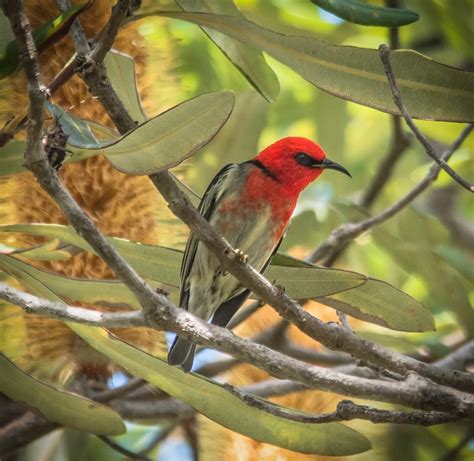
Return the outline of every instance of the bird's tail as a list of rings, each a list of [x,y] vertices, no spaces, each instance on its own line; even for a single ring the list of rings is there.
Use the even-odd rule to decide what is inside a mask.
[[[168,363],[173,366],[180,365],[184,372],[189,372],[191,369],[193,364],[196,346],[195,344],[190,341],[180,337],[176,336],[170,348],[168,355]]]

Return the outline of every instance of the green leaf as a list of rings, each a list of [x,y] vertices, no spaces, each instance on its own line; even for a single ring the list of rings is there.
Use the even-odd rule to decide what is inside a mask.
[[[419,275],[426,283],[429,288],[429,296],[428,300],[431,306],[436,307],[442,306],[451,309],[458,318],[460,324],[470,336],[474,335],[474,313],[465,288],[463,279],[460,275],[443,256],[439,254],[439,249],[449,241],[449,234],[436,218],[418,211],[412,207],[405,210],[398,216],[396,221],[397,227],[390,231],[386,224],[381,228],[374,228],[373,233],[375,242],[391,255],[394,260],[406,271]],[[398,234],[394,233],[398,230]]]
[[[353,272],[336,269],[331,269],[313,266],[309,267],[290,267],[270,265],[264,274],[272,283],[284,287],[287,294],[294,299],[300,299],[315,298],[352,289],[366,283],[367,278],[361,274]],[[323,295],[320,293],[327,293]]]
[[[68,31],[73,22],[79,14],[89,7],[91,3],[87,2],[72,7],[62,14],[36,28],[32,33],[37,50],[40,52],[47,48],[64,36]],[[17,71],[20,65],[19,49],[15,39],[0,49],[0,79],[7,77]],[[5,21],[1,21],[0,25],[5,26]]]
[[[72,278],[60,275],[34,267],[27,263],[9,255],[0,254],[0,266],[30,289],[38,291],[41,296],[50,296],[54,295],[55,299],[65,298],[77,301],[106,306],[129,308],[140,308],[139,304],[135,297],[123,283],[115,280],[96,280]]]
[[[214,30],[205,27],[201,28],[223,53],[237,68],[249,82],[264,98],[270,102],[274,102],[278,97],[280,87],[278,79],[274,72],[266,62],[263,54],[252,46],[233,39]],[[186,12],[211,13],[215,13],[234,16],[242,16],[232,0],[228,0],[224,2],[221,0],[205,0],[200,1],[192,0],[177,0],[177,2]]]
[[[370,442],[361,434],[341,424],[336,423],[320,424],[308,424],[285,419],[255,408],[236,395],[227,391],[223,386],[191,373],[185,373],[178,368],[169,366],[166,362],[156,358],[120,340],[103,329],[87,327],[77,324],[69,326],[89,344],[117,363],[134,376],[139,376],[173,397],[186,403],[210,419],[232,430],[260,441],[298,452],[340,456],[359,453],[370,449]],[[302,413],[295,410],[287,409],[288,412]]]
[[[47,243],[24,249],[16,249],[11,253],[16,256],[20,256],[27,259],[41,261],[58,261],[67,259],[79,253],[81,250],[74,246],[63,243],[57,239],[53,239]]]
[[[58,119],[63,130],[69,137],[67,143],[73,146],[89,149],[100,148],[112,143],[113,139],[104,143],[99,142],[92,131],[90,122],[89,122],[63,110],[62,108],[47,101],[46,101],[45,105],[52,115]]]
[[[352,0],[311,0],[311,2],[323,9],[347,21],[362,25],[374,26],[395,27],[411,24],[419,19],[419,15],[411,10],[402,8],[388,8],[367,4]]]
[[[466,278],[469,282],[474,283],[474,266],[470,257],[463,251],[457,248],[452,247],[445,245],[443,245],[434,250],[436,254],[442,258],[449,265],[455,269]]]
[[[146,121],[146,117],[143,111],[139,97],[135,75],[135,67],[133,59],[127,55],[116,51],[110,51],[106,56],[104,61],[109,79],[120,100],[124,105],[128,112],[137,123],[141,124]]]
[[[26,142],[18,140],[12,140],[0,148],[0,177],[17,173],[27,170],[23,167],[24,157],[24,153],[26,149]]]
[[[353,288],[365,283],[366,279],[364,275],[353,272],[340,270],[323,268],[302,262],[287,256],[279,255],[273,259],[264,275],[270,280],[284,287],[287,294],[293,298],[300,299],[319,297],[324,296]],[[127,240],[113,237],[106,238],[134,268],[138,273],[147,278],[171,286],[178,287],[180,283],[180,272],[182,252],[164,247],[131,242]],[[18,224],[14,225],[0,226],[0,232],[22,232],[54,238],[69,243],[87,251],[92,251],[88,244],[69,227],[51,224]],[[78,287],[73,296],[63,295],[76,299],[81,295],[81,290],[90,291],[84,287],[90,283],[91,297],[94,292],[92,284],[110,283],[114,282],[92,281],[80,281],[84,288]],[[69,287],[65,280],[72,280],[64,278],[64,283],[59,283],[55,290],[72,290],[73,282]],[[59,277],[47,272],[49,280],[53,283],[52,277]],[[102,294],[109,292],[101,288]],[[127,302],[130,302],[130,296],[126,296]],[[122,296],[129,293],[121,291]],[[112,284],[109,289],[114,290]],[[277,266],[274,261],[279,262]]]
[[[377,50],[347,46],[332,45],[313,38],[286,35],[263,28],[241,17],[199,13],[163,12],[158,11],[153,14],[185,20],[213,29],[264,51],[288,66],[314,85],[336,96],[392,114],[400,114],[393,101],[380,58]],[[396,50],[391,53],[391,61],[401,94],[412,117],[421,119],[466,122],[474,122],[474,73],[442,65],[412,50]]]
[[[125,424],[117,413],[109,408],[77,395],[57,389],[32,377],[16,366],[2,354],[0,354],[0,392],[17,402],[24,403],[38,411],[45,419],[51,422],[85,432],[102,435],[118,435],[126,432]]]
[[[434,305],[443,305],[453,311],[458,318],[460,326],[465,329],[470,337],[474,337],[474,312],[459,274],[451,267],[431,248],[424,248],[419,245],[405,242],[383,230],[378,229],[373,231],[375,242],[391,255],[394,260],[405,270],[410,273],[415,273],[421,276],[426,282]]]
[[[114,167],[126,173],[133,174],[147,175],[174,167],[193,154],[212,139],[227,119],[232,111],[234,100],[234,94],[228,91],[220,91],[202,95],[187,101],[145,122],[113,143],[104,148],[96,149],[76,149],[76,154],[92,155],[104,154]]]
[[[434,320],[430,311],[418,301],[402,291],[385,282],[370,278],[365,284],[354,289],[332,295],[328,298],[319,299],[322,303],[341,311],[356,318],[399,331],[418,332],[431,331],[435,329]]]
[[[4,15],[2,10],[0,8],[0,53],[4,53],[3,52],[9,42],[14,40],[14,35],[11,29],[10,23],[7,17]]]
[[[211,140],[226,121],[232,110],[235,96],[230,91],[220,91],[202,95],[187,101],[143,123],[122,137],[113,136],[113,132],[105,127],[79,118],[52,104],[48,104],[48,108],[57,116],[65,133],[69,135],[68,149],[73,154],[67,158],[65,163],[77,162],[93,156],[103,154],[118,169],[126,173],[146,175],[174,167],[193,154]],[[0,149],[0,176],[19,173],[25,170],[22,165],[26,142],[13,140]],[[97,141],[93,131],[98,131],[105,136],[106,141]],[[186,189],[184,185],[176,179],[180,187]]]

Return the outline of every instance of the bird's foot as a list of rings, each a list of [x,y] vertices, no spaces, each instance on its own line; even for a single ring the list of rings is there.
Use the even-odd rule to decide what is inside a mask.
[[[277,290],[279,295],[282,295],[286,293],[286,288],[284,286],[273,283],[275,284],[273,284]]]
[[[163,295],[167,297],[168,297],[170,293],[167,291],[161,288],[157,287],[156,289],[155,287],[155,292],[158,294]]]
[[[243,252],[243,251],[239,249],[234,249],[236,257],[241,263],[247,263],[248,261],[248,255]]]

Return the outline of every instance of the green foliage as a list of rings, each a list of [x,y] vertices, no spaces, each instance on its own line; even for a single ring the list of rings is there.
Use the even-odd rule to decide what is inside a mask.
[[[77,395],[57,389],[32,377],[16,366],[2,354],[0,354],[0,391],[11,399],[27,404],[36,410],[49,421],[68,427],[94,434],[109,435],[117,435],[125,432],[126,428],[120,416],[114,411],[109,408]]]
[[[229,36],[259,48],[290,67],[304,78],[316,86],[336,96],[389,113],[399,113],[394,104],[378,51],[370,49],[332,45],[313,38],[284,35],[262,27],[240,17],[211,14],[200,14],[167,12],[158,14],[189,21],[202,26],[212,28]],[[407,108],[412,117],[430,120],[459,121],[474,122],[474,74],[442,65],[410,50],[402,50],[391,52],[392,66]]]
[[[367,4],[352,0],[311,0],[311,2],[329,12],[350,22],[363,25],[373,26],[398,27],[410,24],[418,20],[420,15],[408,9],[396,8],[386,8],[373,5]]]
[[[335,294],[331,298],[323,300],[322,302],[347,314],[363,320],[399,331],[420,332],[434,330],[434,320],[430,311],[418,301],[401,291],[380,280],[370,279],[362,286],[356,289]]]
[[[278,96],[280,88],[278,79],[272,69],[265,61],[263,53],[253,47],[242,42],[231,38],[212,29],[203,27],[203,29],[209,37],[221,50],[228,59],[232,62],[263,97],[270,102],[274,102]],[[233,16],[242,16],[232,1],[224,2],[217,0],[208,0],[204,1],[200,0],[177,0],[184,11],[201,13],[208,12]]]
[[[67,33],[71,25],[77,16],[90,6],[89,2],[73,6],[64,13],[45,23],[33,30],[32,34],[38,53],[55,43]],[[4,40],[12,35],[2,31],[0,38],[0,80],[16,72],[20,66],[20,59],[18,45],[15,39],[7,43]],[[3,30],[4,27],[10,28],[4,16],[0,12],[0,26]]]
[[[398,233],[394,230],[390,231],[386,226],[374,230],[375,241],[406,271],[416,274],[422,278],[430,289],[429,302],[435,310],[442,306],[451,310],[458,318],[460,324],[470,338],[474,336],[474,313],[461,274],[453,267],[448,264],[444,258],[437,253],[440,243],[446,241],[443,227],[434,220],[414,210],[410,209],[400,215],[398,220],[399,228]]]
[[[24,161],[24,154],[26,147],[26,142],[18,140],[12,140],[4,146],[0,148],[0,156],[1,160],[0,167],[0,176],[6,176],[18,173],[24,171],[23,163]]]
[[[70,327],[87,342],[126,369],[132,375],[141,377],[170,395],[188,404],[204,415],[228,428],[257,440],[299,452],[338,456],[354,454],[366,451],[370,448],[370,443],[363,435],[341,424],[336,423],[320,424],[313,424],[291,421],[256,408],[238,396],[226,390],[223,386],[192,373],[185,373],[177,367],[171,367],[164,361],[154,357],[120,340],[103,329],[87,327],[76,324]],[[296,410],[286,409],[289,414],[305,414]]]
[[[34,267],[13,257],[0,254],[0,263],[25,272],[38,279],[57,295],[80,301],[122,305],[139,306],[123,283],[113,281],[76,279],[58,275]],[[324,296],[359,286],[367,280],[363,275],[348,271],[314,267],[288,267],[283,256],[279,258],[280,264],[270,265],[266,273],[267,277],[284,287],[289,294],[296,298],[308,298]],[[132,266],[138,273],[150,280],[164,284],[170,289],[179,287],[179,274],[183,252],[163,247],[149,245],[108,237],[109,241]],[[26,232],[34,235],[49,236],[54,235],[57,239],[85,250],[91,249],[70,227],[55,225],[32,224],[24,225],[1,226],[0,231],[11,231]],[[47,256],[40,252],[39,257],[44,260]],[[38,253],[33,253],[34,257],[38,258]],[[48,246],[42,246],[47,252]]]
[[[433,316],[421,303],[387,283],[373,279],[368,280],[365,276],[353,272],[320,267],[277,253],[264,275],[274,283],[285,288],[287,294],[296,299],[324,298],[323,303],[366,321],[400,331],[428,331],[434,329]],[[78,279],[57,275],[34,267],[11,256],[0,254],[0,263],[20,278],[28,276],[38,281],[59,296],[78,301],[107,305],[139,307],[138,303],[125,285],[118,281],[90,280]],[[174,291],[179,285],[179,274],[183,252],[168,248],[143,244],[108,236],[109,241],[138,273],[165,289]],[[42,224],[25,224],[21,225],[0,226],[0,232],[23,232],[39,236],[54,237],[54,241],[35,249],[34,253],[22,252],[20,256],[45,260],[49,251],[56,255],[57,240],[82,250],[91,251],[89,246],[71,227]],[[63,256],[69,257],[66,251]]]
[[[113,87],[117,95],[131,116],[137,124],[141,124],[147,120],[142,107],[137,89],[135,73],[135,65],[133,59],[125,54],[114,51],[110,51],[106,56],[104,62]]]

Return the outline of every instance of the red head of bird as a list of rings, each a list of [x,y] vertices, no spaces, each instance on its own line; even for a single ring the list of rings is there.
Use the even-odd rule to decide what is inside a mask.
[[[337,170],[351,177],[349,172],[342,166],[328,159],[323,149],[316,143],[308,139],[301,137],[287,137],[279,140],[261,151],[259,155],[255,158],[284,189],[288,194],[296,199],[303,189],[322,174],[325,169],[332,169]]]

